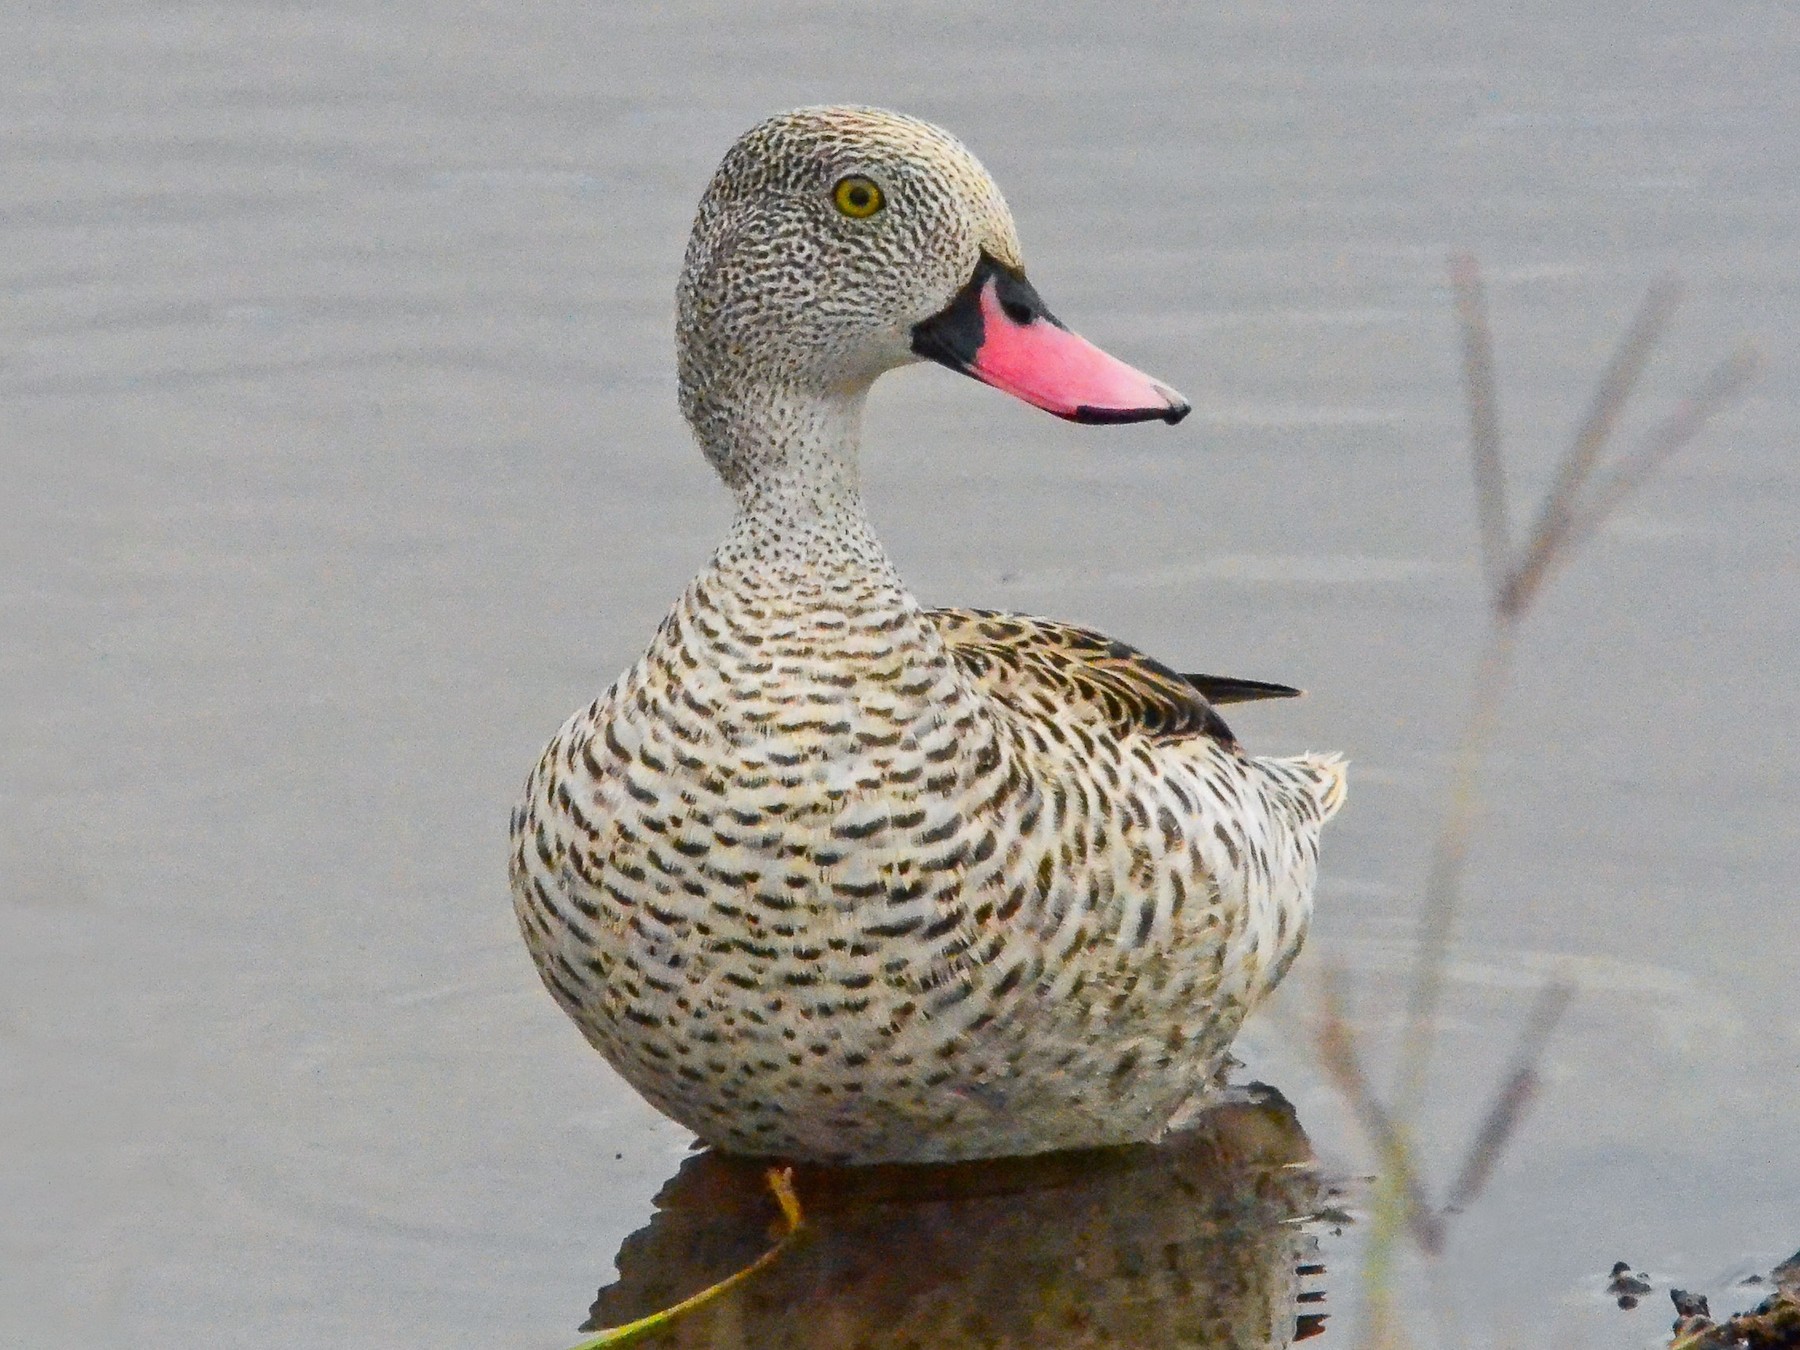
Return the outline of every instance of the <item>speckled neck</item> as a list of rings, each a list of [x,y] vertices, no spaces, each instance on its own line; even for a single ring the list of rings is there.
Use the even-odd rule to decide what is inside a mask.
[[[869,522],[860,489],[859,459],[862,416],[867,388],[829,394],[763,388],[734,401],[728,415],[698,430],[709,459],[734,468],[727,481],[738,501],[738,516],[715,558],[715,565],[760,576],[776,589],[809,588],[824,577],[859,571],[869,580],[899,584]]]

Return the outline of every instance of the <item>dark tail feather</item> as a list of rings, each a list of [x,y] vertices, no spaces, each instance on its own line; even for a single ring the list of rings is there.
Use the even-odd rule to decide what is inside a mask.
[[[1304,691],[1281,684],[1196,673],[1184,673],[1181,677],[1201,693],[1208,702],[1218,705],[1261,700],[1300,697]]]

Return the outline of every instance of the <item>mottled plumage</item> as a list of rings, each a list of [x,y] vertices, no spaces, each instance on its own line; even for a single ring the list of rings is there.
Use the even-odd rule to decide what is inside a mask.
[[[903,586],[868,524],[856,476],[861,403],[876,375],[915,358],[908,334],[951,302],[986,258],[1015,268],[1019,250],[1003,202],[973,156],[937,128],[870,109],[811,109],[771,119],[734,146],[702,201],[680,286],[682,404],[706,453],[739,499],[734,527],[631,669],[551,740],[514,815],[513,889],[520,924],[546,985],[594,1045],[651,1102],[716,1146],[828,1161],[941,1160],[1149,1140],[1190,1116],[1214,1081],[1240,1023],[1297,954],[1310,913],[1320,825],[1337,809],[1345,780],[1335,757],[1249,758],[1189,678],[1087,630],[1039,619],[922,608]],[[866,221],[835,214],[831,186],[849,173],[880,183],[888,208]]]
[[[1195,674],[1179,674],[1128,645],[1085,628],[1053,620],[976,609],[944,608],[927,612],[953,658],[994,698],[1053,719],[1089,710],[1116,734],[1137,733],[1155,736],[1180,736],[1203,732],[1229,744],[1236,740],[1212,704],[1294,696],[1300,692],[1285,686]]]

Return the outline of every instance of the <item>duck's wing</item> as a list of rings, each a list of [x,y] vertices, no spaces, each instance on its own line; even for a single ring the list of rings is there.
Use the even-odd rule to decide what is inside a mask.
[[[1030,715],[1067,716],[1071,710],[1084,710],[1117,733],[1176,738],[1205,735],[1234,746],[1237,740],[1213,704],[1295,696],[1299,691],[1283,685],[1177,672],[1126,644],[1079,626],[1041,618],[973,609],[950,608],[927,611],[952,656],[992,696]]]

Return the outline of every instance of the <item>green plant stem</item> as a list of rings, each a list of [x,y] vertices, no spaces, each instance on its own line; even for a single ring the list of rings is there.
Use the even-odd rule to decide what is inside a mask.
[[[1365,1251],[1363,1313],[1368,1345],[1382,1350],[1402,1343],[1394,1316],[1393,1287],[1398,1248],[1409,1225],[1409,1160],[1418,1158],[1414,1133],[1435,1038],[1434,1025],[1441,1002],[1449,951],[1473,826],[1479,810],[1479,770],[1497,729],[1512,677],[1517,626],[1496,608],[1488,641],[1475,673],[1459,748],[1455,757],[1444,818],[1434,844],[1420,917],[1410,994],[1390,1113],[1395,1137],[1381,1160],[1381,1174],[1374,1191],[1369,1243]]]
[[[1435,841],[1426,880],[1410,996],[1391,1105],[1393,1117],[1403,1124],[1413,1119],[1426,1076],[1435,1039],[1434,1030],[1474,823],[1479,811],[1479,772],[1498,725],[1512,678],[1517,624],[1497,615],[1475,674],[1461,740],[1455,757],[1443,821]]]

